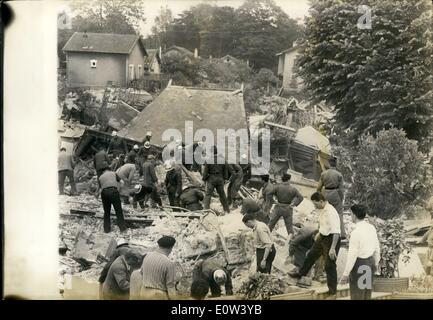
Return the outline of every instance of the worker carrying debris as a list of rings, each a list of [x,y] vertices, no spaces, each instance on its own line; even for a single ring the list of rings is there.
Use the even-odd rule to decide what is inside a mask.
[[[143,185],[147,187],[152,188],[151,198],[157,205],[162,206],[162,201],[157,189],[158,178],[155,172],[155,156],[153,155],[149,155],[146,161],[143,165],[143,178],[144,180]]]
[[[276,251],[269,228],[264,222],[257,221],[255,215],[248,214],[244,216],[242,220],[246,226],[253,230],[254,240],[254,245],[256,249],[257,272],[266,273],[271,274],[272,264],[276,254]]]
[[[254,215],[257,220],[266,224],[268,224],[269,220],[269,216],[266,215],[263,211],[259,204],[254,200],[249,198],[245,198],[242,203],[241,214],[246,215]]]
[[[340,217],[341,239],[346,239],[346,233],[343,221],[343,212],[344,190],[344,186],[343,177],[341,173],[336,170],[336,159],[329,159],[329,165],[325,164],[326,169],[321,175],[319,180],[319,184],[317,190],[323,194],[325,198],[337,211]]]
[[[170,236],[164,236],[157,241],[159,247],[155,251],[147,253],[143,260],[141,270],[142,278],[140,295],[140,299],[145,300],[165,300],[169,299],[171,300],[176,298],[175,281],[176,283],[175,276],[176,275],[175,264],[168,258],[176,242],[174,238]]]
[[[134,186],[134,190],[133,190],[129,193],[132,198],[133,209],[137,209],[137,203],[139,204],[141,209],[145,209],[146,205],[145,203],[147,196],[152,194],[153,190],[154,189],[143,184],[137,184]]]
[[[128,154],[128,150],[127,146],[126,141],[117,135],[117,131],[113,131],[112,134],[112,138],[110,142],[107,150],[107,154],[111,153],[112,151],[114,157],[118,157],[122,154],[126,155]]]
[[[297,206],[303,201],[303,197],[299,191],[295,187],[290,184],[291,174],[285,173],[282,177],[282,182],[276,184],[273,188],[268,190],[268,194],[265,196],[272,200],[273,195],[278,200],[270,217],[269,226],[271,232],[281,217],[283,217],[287,232],[289,236],[293,233],[292,222],[293,224],[293,206]]]
[[[182,177],[179,171],[175,169],[175,168],[171,160],[167,160],[164,165],[165,167],[166,175],[164,183],[166,187],[170,206],[179,207],[179,197],[182,191]],[[177,209],[173,209],[173,211],[180,211]]]
[[[207,281],[209,285],[211,292],[212,297],[221,297],[221,286],[225,285],[225,295],[229,296],[233,294],[233,289],[231,277],[229,272],[219,263],[212,258],[208,258],[197,263],[197,264],[194,268],[192,278],[193,282],[197,281],[201,279]]]
[[[71,195],[75,195],[77,194],[75,182],[74,177],[74,171],[75,163],[73,159],[72,154],[67,152],[66,148],[62,147],[59,154],[58,159],[58,180],[59,194],[64,196],[64,188],[65,178],[67,177],[71,186]]]
[[[289,273],[290,276],[297,278],[302,278],[308,273],[316,261],[322,256],[325,260],[325,270],[327,278],[327,283],[329,291],[327,299],[336,299],[337,287],[337,272],[336,261],[340,246],[340,226],[339,215],[333,206],[325,200],[324,196],[320,192],[316,192],[310,197],[318,214],[319,220],[319,233],[315,236],[315,241],[312,247],[309,251],[303,264],[298,272],[294,271]]]
[[[131,273],[136,269],[140,268],[140,264],[142,260],[142,257],[139,253],[132,250],[128,250],[125,254],[120,256],[112,263],[110,267],[106,278],[104,282],[102,291],[104,300],[129,300],[130,282]]]
[[[243,181],[243,172],[242,167],[238,164],[236,163],[228,165],[231,167],[231,175],[229,179],[229,183],[227,191],[227,201],[229,206],[231,206],[236,197],[238,197],[238,193],[242,185]]]
[[[203,194],[199,189],[194,186],[190,185],[185,185],[179,198],[179,202],[181,207],[187,209],[191,211],[203,210],[202,202],[204,198]]]
[[[125,204],[130,204],[129,198],[131,189],[132,189],[133,181],[136,170],[136,168],[135,164],[132,159],[129,158],[126,164],[125,164],[116,171],[117,175],[119,176],[122,181],[120,184],[119,190],[120,196],[124,203]]]
[[[228,179],[228,175],[229,171],[228,166],[225,162],[225,159],[221,159],[222,156],[218,155],[217,147],[213,145],[213,157],[212,161],[206,161],[204,166],[203,173],[203,180],[206,184],[206,193],[204,201],[204,208],[209,210],[210,206],[211,197],[215,188],[220,198],[221,205],[226,213],[230,213],[230,210],[227,201],[226,195],[224,189],[224,182]]]
[[[99,180],[101,187],[101,196],[104,212],[104,232],[107,233],[111,232],[111,206],[113,206],[116,214],[117,219],[117,223],[119,227],[121,232],[125,231],[127,229],[125,224],[124,219],[120,196],[118,188],[119,183],[121,180],[119,176],[108,168],[107,167],[99,178]]]

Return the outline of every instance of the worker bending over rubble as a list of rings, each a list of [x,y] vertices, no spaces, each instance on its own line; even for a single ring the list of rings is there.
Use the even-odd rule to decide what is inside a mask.
[[[117,223],[119,227],[121,232],[125,231],[127,229],[124,220],[123,213],[119,191],[119,183],[121,180],[119,176],[108,168],[107,167],[99,178],[99,180],[101,187],[101,198],[103,206],[104,212],[104,232],[107,233],[111,232],[111,206],[113,206],[116,214],[117,219]]]
[[[131,273],[136,269],[140,268],[142,257],[139,253],[132,250],[128,250],[125,254],[120,256],[112,263],[110,267],[106,278],[103,284],[102,292],[104,300],[128,300],[129,298]]]
[[[71,186],[71,195],[76,195],[77,192],[74,177],[74,171],[75,163],[71,153],[66,152],[66,148],[62,147],[59,154],[58,159],[58,180],[59,194],[62,195],[64,194],[64,186],[65,178],[68,177],[69,182]]]
[[[319,184],[317,190],[323,194],[325,198],[337,211],[340,217],[341,239],[346,239],[346,233],[344,225],[343,214],[344,188],[343,176],[340,172],[335,169],[336,165],[336,159],[329,159],[329,165],[325,164],[326,169],[321,175],[319,180]]]
[[[203,208],[201,201],[202,202],[204,198],[204,197],[203,193],[197,188],[193,186],[189,185],[185,185],[179,198],[179,202],[181,207],[189,210],[192,211],[202,210]]]
[[[307,253],[312,247],[314,243],[314,239],[318,232],[317,228],[312,227],[314,226],[304,225],[306,226],[299,226],[297,232],[296,230],[295,235],[291,240],[289,244],[289,256],[293,258],[293,264],[299,269],[303,264],[305,260]]]
[[[198,262],[193,271],[193,282],[197,281],[201,279],[206,281],[209,285],[211,292],[212,297],[221,297],[221,286],[225,285],[225,294],[228,296],[233,295],[233,289],[231,277],[229,272],[219,263],[211,258],[209,258]]]
[[[128,159],[126,164],[125,164],[116,171],[117,174],[123,182],[120,185],[119,190],[120,196],[124,203],[125,204],[130,204],[129,198],[130,192],[132,188],[134,176],[136,171],[136,167],[133,159],[129,158]]]
[[[162,201],[157,189],[158,178],[155,172],[155,156],[153,155],[149,155],[146,162],[143,165],[143,178],[144,180],[143,185],[149,188],[152,188],[151,198],[158,206],[162,206]]]
[[[337,272],[336,261],[340,246],[340,226],[339,215],[333,206],[325,200],[324,196],[320,192],[316,192],[310,197],[318,213],[319,229],[319,233],[316,235],[314,244],[307,254],[305,261],[298,272],[289,272],[289,275],[296,278],[301,278],[307,275],[307,274],[318,259],[323,256],[325,260],[325,270],[327,278],[328,291],[328,299],[335,299],[337,291]]]
[[[256,249],[257,272],[266,273],[271,274],[272,264],[276,254],[276,250],[273,242],[269,228],[266,224],[256,220],[255,216],[250,214],[246,214],[242,220],[245,225],[253,230],[254,241],[254,245]]]
[[[134,191],[133,189],[130,193],[131,198],[132,196],[132,200],[133,208],[136,209],[137,207],[137,203],[139,204],[141,209],[145,209],[146,205],[145,203],[147,196],[151,195],[154,189],[143,184],[136,184],[134,187]]]
[[[191,290],[191,297],[195,300],[204,300],[207,295],[209,291],[209,285],[207,281],[202,279],[198,279],[198,280],[192,282],[190,292]]]
[[[213,157],[212,161],[206,161],[204,166],[203,173],[203,180],[206,184],[206,195],[204,201],[204,208],[209,210],[210,206],[211,197],[215,188],[220,198],[221,205],[226,213],[230,213],[230,210],[227,201],[226,195],[224,189],[224,184],[228,177],[229,170],[227,164],[225,163],[225,159],[220,159],[223,157],[218,154],[217,147],[213,145]]]
[[[179,207],[179,198],[182,191],[182,177],[178,170],[176,170],[171,161],[167,160],[164,165],[165,167],[166,175],[164,183],[166,187],[167,192],[170,205],[174,207]],[[179,211],[179,209],[173,209],[173,211]]]
[[[269,228],[271,232],[281,217],[283,217],[287,232],[289,236],[293,233],[292,222],[293,224],[293,206],[297,206],[303,201],[303,197],[299,191],[294,187],[290,183],[291,174],[285,173],[282,177],[282,182],[276,184],[273,188],[268,190],[268,194],[265,196],[272,200],[274,195],[277,199],[277,205],[276,203],[274,209],[271,213],[269,224]]]
[[[176,270],[174,262],[170,261],[168,257],[170,254],[176,242],[174,238],[170,236],[164,236],[158,240],[158,249],[152,252],[147,253],[143,260],[141,269],[142,279],[141,284],[140,299],[145,300],[165,300],[169,299],[171,300],[176,298],[175,281]]]
[[[242,203],[241,214],[245,215],[249,214],[250,215],[254,215],[256,219],[257,220],[266,224],[268,224],[269,220],[269,216],[266,215],[263,211],[259,204],[254,200],[249,198],[245,198]]]

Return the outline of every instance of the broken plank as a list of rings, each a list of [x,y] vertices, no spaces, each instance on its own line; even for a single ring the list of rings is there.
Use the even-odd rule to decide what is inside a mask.
[[[95,216],[96,214],[95,212],[91,211],[75,209],[70,209],[70,214],[81,215],[86,215]]]

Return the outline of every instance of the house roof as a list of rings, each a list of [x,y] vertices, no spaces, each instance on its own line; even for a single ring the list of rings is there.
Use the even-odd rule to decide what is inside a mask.
[[[286,53],[290,52],[295,51],[299,48],[297,47],[291,47],[287,49],[276,54],[276,56],[279,56],[285,53]]]
[[[150,66],[155,58],[157,59],[160,64],[161,62],[159,55],[159,50],[157,49],[146,49],[147,55],[147,56],[145,59],[145,65]]]
[[[146,51],[141,41],[137,41],[141,38],[137,35],[127,34],[109,34],[97,33],[75,32],[64,46],[62,50],[72,52],[90,52],[107,53],[130,54],[137,43]]]
[[[177,46],[171,46],[171,47],[167,49],[165,53],[167,53],[171,51],[177,51],[182,54],[192,57],[194,57],[194,53],[187,49],[183,47]]]
[[[152,144],[162,147],[169,142],[162,140],[162,135],[165,130],[170,129],[177,129],[182,133],[182,137],[185,138],[185,121],[193,121],[194,132],[199,129],[210,129],[213,133],[216,140],[217,129],[232,129],[236,130],[243,129],[247,129],[247,124],[242,93],[236,93],[235,91],[218,89],[218,90],[195,88],[176,86],[168,86],[163,92],[123,129],[119,133],[119,135],[141,142],[145,139],[146,131],[152,131]]]
[[[329,139],[323,135],[317,130],[310,126],[305,127],[298,130],[294,140],[304,145],[312,147],[321,151],[326,154],[331,154],[330,145]]]

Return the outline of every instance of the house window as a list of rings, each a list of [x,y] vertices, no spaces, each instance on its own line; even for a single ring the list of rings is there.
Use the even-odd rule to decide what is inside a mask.
[[[97,66],[97,60],[93,59],[91,61],[90,59],[90,64],[91,68],[96,68]]]
[[[134,80],[134,65],[130,64],[129,67],[129,80]]]
[[[139,80],[142,76],[142,65],[138,65],[137,79],[138,78]]]

